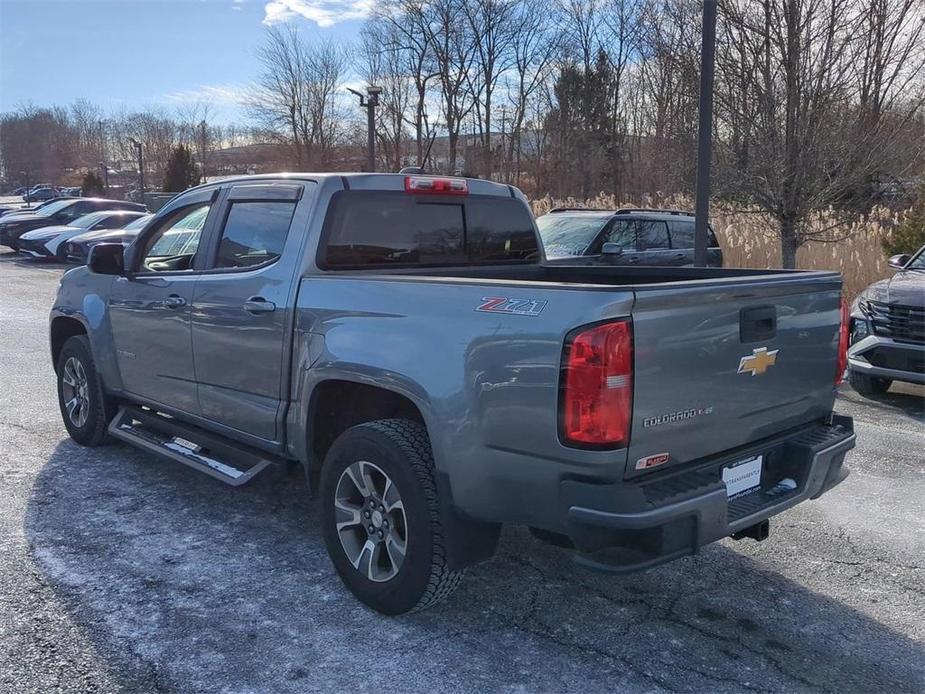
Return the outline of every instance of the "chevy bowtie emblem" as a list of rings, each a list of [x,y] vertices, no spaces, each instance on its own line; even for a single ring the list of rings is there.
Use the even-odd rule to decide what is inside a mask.
[[[741,357],[737,374],[749,373],[753,376],[765,373],[769,367],[775,365],[777,356],[779,350],[768,351],[766,347],[753,349],[752,355]]]

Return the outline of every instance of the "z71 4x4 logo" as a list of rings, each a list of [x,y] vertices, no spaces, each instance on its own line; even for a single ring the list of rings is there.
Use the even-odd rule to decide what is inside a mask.
[[[542,312],[547,303],[545,300],[521,299],[516,299],[501,297],[482,297],[482,304],[475,309],[476,311],[531,316],[537,316]]]

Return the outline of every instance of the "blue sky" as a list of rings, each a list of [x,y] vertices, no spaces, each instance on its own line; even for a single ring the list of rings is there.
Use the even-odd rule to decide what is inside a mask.
[[[268,23],[295,22],[306,37],[329,36],[348,41],[356,37],[372,0],[0,0],[0,112],[28,102],[38,106],[65,105],[82,96],[110,110],[143,108],[154,104],[170,110],[192,102],[207,101],[216,109],[217,120],[226,121],[243,119],[237,102],[243,90],[260,72],[255,53]]]

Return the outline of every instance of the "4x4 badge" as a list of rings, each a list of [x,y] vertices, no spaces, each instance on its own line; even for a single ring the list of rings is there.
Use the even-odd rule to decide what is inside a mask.
[[[741,357],[737,373],[749,373],[753,376],[765,373],[771,366],[775,365],[777,356],[779,350],[768,351],[766,347],[754,348],[752,355]]]

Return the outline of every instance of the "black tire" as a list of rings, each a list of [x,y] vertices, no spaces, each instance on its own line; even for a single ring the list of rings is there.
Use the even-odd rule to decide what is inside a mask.
[[[448,597],[458,585],[464,572],[450,570],[447,564],[446,540],[442,526],[432,452],[426,430],[421,424],[410,420],[388,418],[354,426],[339,436],[326,455],[321,473],[322,526],[326,548],[340,577],[353,594],[366,605],[383,614],[396,615],[428,608]],[[373,581],[353,565],[338,533],[335,506],[338,484],[347,468],[360,461],[372,463],[388,476],[400,495],[406,527],[406,553],[394,576],[383,581]]]
[[[870,396],[882,395],[888,390],[892,383],[891,379],[873,377],[852,371],[849,371],[849,382],[853,389],[861,395]]]
[[[63,345],[56,365],[59,406],[64,424],[71,438],[83,446],[98,446],[107,441],[107,426],[116,413],[116,405],[112,398],[105,394],[96,370],[90,349],[89,341],[86,336],[80,335],[69,338]],[[73,396],[73,389],[67,382],[68,365],[73,366],[74,361],[79,364],[86,378],[86,382],[81,399],[81,408],[86,407],[85,417],[72,417],[68,411],[68,404]]]

